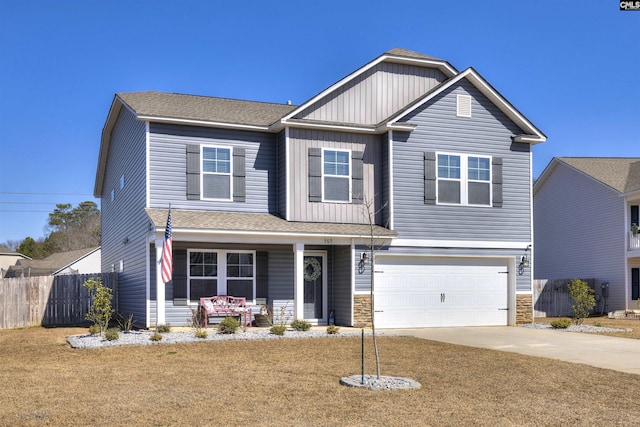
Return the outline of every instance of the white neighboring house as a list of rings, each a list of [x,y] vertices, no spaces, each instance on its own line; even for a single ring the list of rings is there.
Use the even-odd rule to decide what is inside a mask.
[[[639,225],[640,185],[640,158],[586,158],[560,157],[552,160],[534,184],[534,278],[542,279],[596,278],[596,298],[605,297],[605,311],[637,309],[640,295],[640,239],[632,224]]]
[[[25,276],[23,277],[53,275],[76,274],[87,274],[100,272],[101,264],[101,247],[89,248],[53,254],[48,257],[41,260],[23,259],[10,266],[5,278]]]
[[[31,258],[25,255],[12,251],[6,247],[0,246],[0,278],[3,278],[5,274],[8,270],[10,266],[14,265],[20,260],[31,260]]]

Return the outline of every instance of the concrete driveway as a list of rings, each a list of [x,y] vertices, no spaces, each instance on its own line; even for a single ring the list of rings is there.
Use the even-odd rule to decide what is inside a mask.
[[[619,338],[593,334],[517,327],[458,327],[454,328],[434,328],[381,330],[381,332],[413,336],[419,338],[454,344],[505,351],[578,363],[640,375],[640,340]]]

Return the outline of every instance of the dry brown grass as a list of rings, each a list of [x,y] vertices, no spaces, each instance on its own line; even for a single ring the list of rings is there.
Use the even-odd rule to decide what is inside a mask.
[[[583,324],[588,325],[594,325],[622,329],[632,329],[627,332],[602,332],[598,334],[625,338],[636,339],[640,339],[640,320],[610,319],[605,315],[603,316],[593,316],[583,320]],[[549,323],[555,318],[536,318],[535,323]]]
[[[410,377],[420,382],[423,388],[413,391],[373,391],[339,386],[339,377],[360,373],[360,338],[351,338],[199,343],[82,350],[71,349],[64,340],[67,335],[85,333],[84,329],[33,329],[0,331],[0,424],[9,426],[74,425],[142,425],[146,426],[257,425],[369,426],[374,425],[568,425],[634,425],[640,418],[640,376],[511,353],[464,347],[405,337],[379,337],[383,374]],[[375,371],[370,353],[367,358],[367,374]]]

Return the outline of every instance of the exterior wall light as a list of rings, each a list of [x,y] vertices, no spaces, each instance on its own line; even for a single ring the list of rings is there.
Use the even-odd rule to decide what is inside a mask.
[[[531,245],[528,245],[523,256],[521,258],[520,262],[518,266],[518,274],[521,275],[524,273],[524,268],[529,267],[530,263],[529,250],[531,249]]]

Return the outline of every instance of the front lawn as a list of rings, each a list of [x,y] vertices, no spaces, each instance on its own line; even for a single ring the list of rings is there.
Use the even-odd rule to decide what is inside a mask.
[[[504,352],[458,346],[405,337],[379,337],[382,374],[413,378],[422,384],[422,389],[410,391],[374,391],[340,386],[339,378],[360,373],[360,338],[217,342],[108,348],[93,350],[72,349],[66,342],[65,336],[87,332],[83,329],[62,328],[56,329],[0,330],[0,425],[14,426],[71,425],[142,425],[146,426],[251,425],[367,426],[436,425],[635,425],[640,418],[640,376],[586,366]],[[366,373],[374,373],[373,352],[369,351],[366,361]]]

